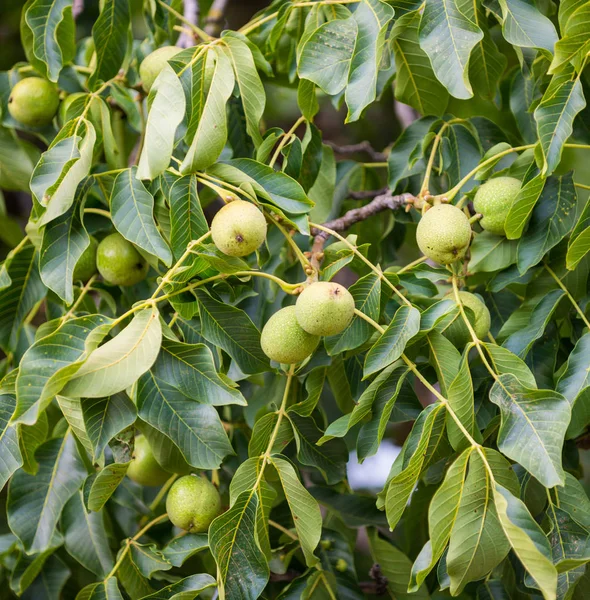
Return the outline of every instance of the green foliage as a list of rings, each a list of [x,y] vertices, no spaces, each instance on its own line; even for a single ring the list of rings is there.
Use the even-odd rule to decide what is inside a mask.
[[[590,2],[586,0],[314,0],[307,2],[275,0],[236,31],[217,32],[210,0],[201,0],[197,24],[179,0],[106,0],[92,5],[96,15],[86,39],[72,0],[26,0],[19,27],[26,61],[0,74],[0,190],[31,194],[32,208],[23,232],[0,196],[0,574],[4,597],[90,600],[240,598],[359,600],[366,597],[580,600],[590,587],[590,501],[586,492],[590,427],[590,203],[588,199]],[[376,127],[397,134],[379,154],[366,142],[350,149],[328,143],[328,123],[340,120],[357,138],[374,123],[377,103],[392,116]],[[359,460],[370,475],[385,439],[401,446],[385,480],[367,490],[356,486],[348,461]],[[293,99],[285,131],[275,115]]]

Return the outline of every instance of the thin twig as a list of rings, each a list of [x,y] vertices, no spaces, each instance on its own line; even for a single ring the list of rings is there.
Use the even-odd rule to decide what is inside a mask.
[[[184,9],[183,13],[187,23],[190,23],[195,26],[198,26],[199,20],[199,13],[200,9],[198,0],[183,0]],[[177,41],[176,46],[183,48],[187,48],[195,45],[195,39],[191,32],[184,29]]]
[[[224,18],[225,11],[230,0],[214,0],[209,11],[205,21],[206,21],[205,30],[209,35],[214,36],[218,35],[222,25]]]
[[[369,155],[374,161],[385,161],[388,157],[383,153],[375,150],[367,140],[356,144],[344,145],[339,145],[329,141],[324,142],[333,149],[337,154],[344,155],[348,155],[363,152]]]
[[[72,14],[74,19],[78,19],[76,18],[83,12],[84,8],[84,0],[73,0],[72,9]]]

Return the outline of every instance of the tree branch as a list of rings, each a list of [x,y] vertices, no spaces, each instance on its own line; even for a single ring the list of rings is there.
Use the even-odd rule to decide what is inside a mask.
[[[221,29],[224,18],[224,13],[230,0],[214,0],[206,18],[205,32],[211,35],[216,36]]]
[[[73,0],[72,9],[72,14],[74,19],[75,19],[83,12],[84,8],[84,0]]]
[[[198,0],[183,0],[184,8],[183,13],[186,21],[194,25],[198,25],[199,21],[199,11],[200,9]],[[187,48],[192,46],[195,44],[195,40],[193,36],[190,32],[183,30],[177,41],[176,46],[183,48]]]
[[[383,193],[379,193],[382,191],[370,191],[373,195],[377,194],[372,201],[362,207],[350,210],[340,217],[322,224],[326,227],[340,233],[356,223],[366,219],[380,212],[387,210],[395,210],[404,207],[408,210],[413,205],[420,209],[424,201],[409,193],[405,193],[398,195],[393,195],[388,189]],[[309,255],[311,264],[317,274],[320,270],[320,266],[324,256],[323,248],[326,241],[330,236],[329,233],[312,228],[311,235],[315,236],[311,252]]]
[[[340,146],[330,141],[325,141],[325,143],[333,149],[337,154],[348,155],[363,152],[369,155],[375,161],[379,162],[387,160],[387,156],[381,152],[375,151],[368,141],[363,141],[357,144],[345,145]]]
[[[350,210],[340,217],[322,224],[327,228],[340,232],[346,230],[354,224],[364,220],[380,212],[387,210],[396,210],[400,208],[413,205],[418,200],[413,194],[405,193],[397,195],[393,195],[389,190],[384,193],[378,195],[370,202],[362,207]],[[319,237],[328,238],[330,234],[313,229],[311,234]]]
[[[405,129],[410,126],[413,122],[417,120],[418,114],[413,108],[407,105],[397,101],[394,101],[394,111],[397,118],[399,122],[403,129]]]

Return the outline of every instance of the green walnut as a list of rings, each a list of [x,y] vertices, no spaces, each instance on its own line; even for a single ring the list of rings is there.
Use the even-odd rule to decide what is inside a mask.
[[[260,247],[266,238],[267,228],[266,221],[261,211],[252,203],[240,200],[235,200],[222,207],[214,217],[211,226],[211,232],[213,241],[217,248],[226,255],[240,257],[250,254]]]
[[[320,336],[336,335],[345,329],[353,318],[355,306],[354,299],[348,290],[340,284],[331,282],[316,282],[304,289],[297,299],[296,308],[296,315],[300,326],[308,333]]]
[[[83,252],[75,266],[73,274],[73,281],[80,281],[87,282],[97,271],[96,261],[98,242],[94,237],[90,236],[90,242],[88,247]]]
[[[464,291],[460,291],[459,296],[461,303],[472,311],[474,316],[474,320],[472,323],[474,331],[479,339],[484,339],[487,335],[489,331],[491,323],[491,317],[490,312],[485,303],[477,296],[469,292]]]
[[[154,82],[169,60],[182,50],[175,46],[165,46],[155,50],[147,56],[141,63],[139,69],[139,73],[144,91],[149,92]]]
[[[492,179],[481,185],[475,195],[473,205],[476,212],[484,215],[479,222],[484,230],[497,235],[505,236],[505,221],[509,210],[521,187],[521,181],[512,177],[498,177]]]
[[[484,340],[489,331],[491,323],[491,316],[489,310],[483,301],[477,295],[464,291],[460,291],[459,295],[462,305],[471,310],[465,311],[468,318],[478,339]],[[466,344],[472,340],[470,333],[461,315],[460,315],[444,330],[444,334],[457,348],[463,348]],[[453,300],[455,300],[454,292],[450,292],[447,296]]]
[[[24,125],[32,127],[41,127],[50,124],[58,109],[59,103],[59,93],[57,87],[52,83],[44,79],[36,77],[28,77],[20,81],[12,88],[8,102],[8,110],[13,118]]]
[[[104,238],[98,245],[96,263],[98,271],[108,284],[124,286],[131,286],[145,279],[150,266],[133,245],[118,233],[113,233]]]
[[[132,460],[127,471],[127,476],[132,480],[142,485],[149,486],[158,486],[163,484],[170,478],[171,474],[164,470],[156,460],[148,441],[142,434],[135,437],[135,446]]]
[[[335,566],[336,570],[340,572],[346,572],[348,569],[348,564],[346,560],[342,558],[340,558],[336,561]]]
[[[221,512],[221,499],[217,489],[208,479],[195,475],[188,475],[181,478],[173,484],[168,494],[166,502],[166,508],[169,519],[176,526],[191,533],[199,533],[207,531],[210,524]]]
[[[452,263],[464,257],[471,241],[472,232],[468,218],[458,207],[448,204],[440,204],[432,207],[424,213],[417,227],[416,238],[419,247],[423,254],[437,263],[445,265]]]
[[[285,364],[292,364],[300,362],[312,354],[319,342],[319,336],[308,333],[301,327],[297,319],[295,306],[288,306],[275,313],[268,321],[262,330],[261,339],[262,349],[269,358],[277,362]]]

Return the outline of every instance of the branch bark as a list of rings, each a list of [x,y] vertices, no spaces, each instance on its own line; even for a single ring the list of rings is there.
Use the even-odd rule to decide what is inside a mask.
[[[225,11],[230,0],[214,0],[206,18],[205,32],[210,35],[215,36],[219,34],[224,18]]]
[[[72,14],[74,19],[75,19],[83,12],[84,8],[84,0],[73,0],[72,9]]]
[[[194,25],[198,25],[199,21],[199,11],[200,9],[198,0],[183,0],[184,9],[183,14],[187,21]],[[185,48],[195,45],[195,38],[187,31],[183,31],[179,37],[176,44],[178,47]]]
[[[389,190],[384,193],[378,195],[370,202],[362,207],[350,210],[340,217],[322,224],[327,228],[331,229],[338,232],[344,231],[356,223],[364,220],[380,212],[387,210],[395,210],[407,206],[412,205],[418,200],[413,194],[405,193],[397,195],[393,195]],[[328,233],[317,230],[312,230],[312,235],[326,239],[330,236]]]
[[[371,158],[377,162],[381,162],[387,160],[387,156],[383,153],[375,150],[367,140],[356,144],[344,145],[338,145],[330,141],[325,141],[325,143],[331,147],[337,154],[346,155],[354,154],[362,152],[368,154]]]

